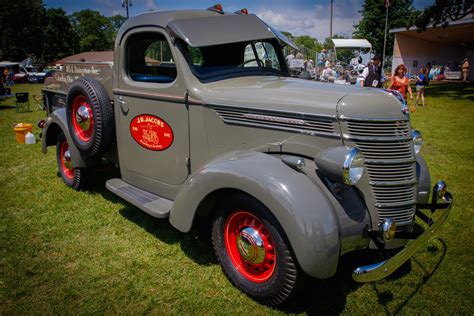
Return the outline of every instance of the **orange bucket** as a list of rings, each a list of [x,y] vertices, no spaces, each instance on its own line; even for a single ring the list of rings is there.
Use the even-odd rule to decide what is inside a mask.
[[[24,144],[25,142],[25,136],[27,133],[32,131],[32,129],[33,125],[28,123],[20,123],[15,125],[13,130],[14,130],[16,137],[17,142],[20,144]]]

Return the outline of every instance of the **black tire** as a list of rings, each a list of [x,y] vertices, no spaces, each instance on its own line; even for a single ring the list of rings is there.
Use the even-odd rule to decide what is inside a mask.
[[[87,169],[83,168],[75,168],[70,165],[66,164],[67,158],[67,154],[65,153],[68,149],[69,145],[64,135],[61,132],[58,136],[56,147],[56,157],[59,175],[60,175],[64,183],[75,190],[79,190],[85,188],[87,183],[88,174]],[[70,160],[70,155],[69,158],[69,164],[71,163]]]
[[[218,204],[212,226],[212,241],[215,252],[225,274],[233,284],[255,300],[270,306],[280,305],[289,299],[302,282],[303,272],[298,268],[295,257],[283,230],[275,218],[265,206],[255,199],[245,194],[233,194]],[[233,223],[240,216],[244,216],[240,221],[241,225],[245,226],[248,221],[245,216],[254,217],[258,224],[250,224],[259,226],[258,232],[264,241],[265,257],[275,257],[275,261],[264,262],[259,264],[267,264],[273,268],[260,267],[248,262],[242,254],[242,243],[236,242],[237,256],[232,242],[232,231],[235,231]],[[262,274],[253,274],[257,268],[263,269]],[[252,259],[258,260],[258,256],[248,255]],[[240,232],[239,236],[243,236],[244,227]],[[235,264],[236,260],[243,260],[239,264]],[[273,248],[268,248],[267,243],[271,244]],[[247,254],[256,252],[250,251],[243,253]],[[274,249],[274,252],[268,251],[268,249]],[[256,244],[250,243],[254,248]]]
[[[108,95],[104,88],[97,80],[90,78],[82,78],[73,82],[69,88],[66,100],[67,121],[72,140],[78,149],[85,158],[96,158],[106,151],[113,141],[115,133],[115,128],[113,108]],[[84,111],[89,119],[82,120],[83,116],[79,115],[79,109]],[[87,128],[80,127],[83,121],[87,124]]]

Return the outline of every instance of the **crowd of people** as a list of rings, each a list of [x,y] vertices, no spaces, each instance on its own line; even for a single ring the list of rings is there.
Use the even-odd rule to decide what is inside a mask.
[[[412,73],[408,74],[408,69],[403,63],[396,67],[388,83],[385,82],[385,76],[381,64],[381,59],[379,55],[375,55],[367,65],[360,71],[356,82],[356,86],[364,87],[381,88],[385,87],[390,91],[396,91],[400,93],[407,102],[409,98],[414,101],[414,105],[409,108],[412,112],[416,111],[417,105],[426,106],[425,99],[425,88],[430,84],[430,75],[433,71],[430,61],[415,74]],[[325,58],[329,53],[325,50],[318,54],[317,66],[323,69],[320,73],[318,80],[329,82],[334,82],[339,78],[348,82],[347,78],[343,74],[336,71],[333,64],[329,60]],[[462,75],[462,81],[467,82],[469,71],[469,59],[465,57],[460,67]],[[293,59],[304,59],[303,54],[293,51],[285,58],[289,66]],[[416,98],[415,98],[410,84],[414,81],[415,84]],[[305,61],[305,69],[307,62]]]

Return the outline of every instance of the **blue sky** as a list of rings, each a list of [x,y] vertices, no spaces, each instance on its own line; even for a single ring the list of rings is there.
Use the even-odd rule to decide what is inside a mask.
[[[204,9],[217,3],[221,3],[225,11],[234,11],[246,7],[250,12],[254,13],[278,29],[288,31],[296,35],[309,35],[315,37],[320,41],[329,36],[329,12],[330,0],[318,0],[314,1],[298,0],[289,1],[273,0],[264,0],[244,1],[240,0],[228,1],[210,1],[200,0],[194,1],[172,0],[131,0],[132,4],[130,11],[131,16],[152,10],[199,9]],[[44,0],[46,7],[62,7],[69,14],[87,8],[99,11],[106,16],[118,14],[125,15],[125,10],[121,5],[123,0],[84,0],[80,1],[72,0]],[[359,21],[360,17],[359,11],[364,0],[334,0],[334,12],[333,33],[348,36],[352,34],[353,25]],[[415,8],[422,8],[432,3],[432,0],[414,0]]]

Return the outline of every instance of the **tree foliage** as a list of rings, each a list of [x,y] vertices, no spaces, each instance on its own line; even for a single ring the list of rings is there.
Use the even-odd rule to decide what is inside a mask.
[[[46,10],[42,0],[0,0],[0,60],[20,61],[30,56],[36,64],[52,61],[76,53],[87,51],[112,50],[117,31],[126,20],[124,16],[116,15],[107,18],[97,11],[89,10],[83,10],[68,16],[62,8],[50,8]]]
[[[473,14],[474,6],[474,0],[436,0],[432,5],[422,10],[415,13],[410,20],[407,27],[416,26],[419,31],[424,31],[429,24],[431,24],[435,27],[440,25],[444,27],[448,25],[450,21],[454,21],[459,20],[470,14]]]
[[[61,8],[51,8],[46,11],[46,24],[43,35],[44,39],[43,48],[43,59],[47,61],[65,57],[72,54],[76,51],[78,51],[79,45],[79,40],[73,29],[69,19],[67,16],[65,11]]]
[[[383,55],[383,45],[385,26],[385,15],[386,11],[384,1],[378,0],[365,0],[361,11],[362,17],[359,23],[355,26],[355,30],[353,34],[354,38],[367,38],[373,47],[373,51],[378,54]],[[401,27],[405,27],[410,19],[416,12],[413,6],[413,0],[395,0],[397,1],[392,1],[388,11],[388,20],[386,55],[392,55],[393,47],[394,35],[389,33],[388,30]]]
[[[322,48],[322,45],[314,38],[307,35],[302,35],[304,36],[299,36],[294,39],[295,44],[299,45],[297,46],[302,46],[315,52],[319,52]]]
[[[40,57],[42,53],[43,35],[43,26],[45,22],[45,9],[42,0],[0,0],[0,57],[4,60],[22,60],[28,56],[35,57]]]
[[[322,44],[323,48],[328,49],[332,49],[334,48],[334,44],[331,39],[330,37],[327,37]],[[341,35],[336,34],[331,38],[336,39],[344,39],[345,37]]]
[[[112,25],[111,21],[107,18],[103,16],[97,11],[87,9],[75,12],[71,15],[71,21],[75,32],[80,39],[79,43],[81,51],[93,51],[110,50],[113,46],[113,40],[111,35]]]

